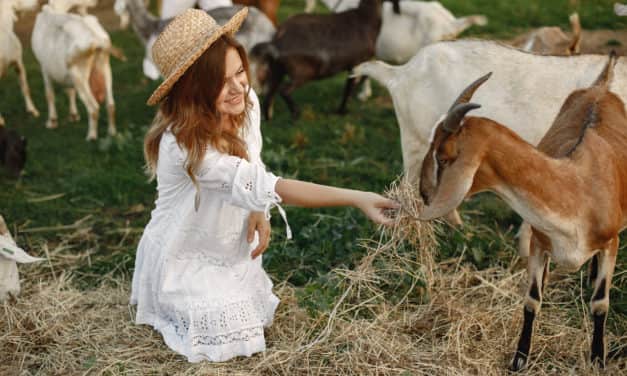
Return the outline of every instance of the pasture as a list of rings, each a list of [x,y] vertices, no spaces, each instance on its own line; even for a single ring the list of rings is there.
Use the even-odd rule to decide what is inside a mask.
[[[44,128],[47,112],[41,74],[27,42],[24,46],[24,57],[33,99],[42,116],[36,119],[27,115],[14,71],[0,81],[0,111],[9,126],[28,138],[28,159],[23,177],[16,181],[0,170],[0,210],[18,243],[33,256],[47,258],[45,262],[20,266],[22,295],[3,304],[0,319],[0,374],[282,374],[505,375],[522,325],[522,302],[526,286],[525,264],[517,255],[515,235],[521,218],[494,195],[484,193],[467,201],[460,210],[466,224],[459,229],[437,224],[434,234],[420,234],[418,242],[408,240],[382,248],[375,245],[381,236],[357,209],[285,209],[295,239],[286,241],[284,225],[276,213],[273,217],[273,240],[262,261],[281,300],[273,326],[266,332],[267,352],[218,364],[190,364],[169,350],[150,327],[133,325],[134,311],[128,304],[136,246],[154,205],[156,185],[143,174],[142,139],[156,111],[144,103],[158,84],[143,77],[140,64],[145,50],[131,29],[118,31],[110,20],[112,42],[123,50],[129,61],[112,60],[118,136],[106,137],[106,112],[101,108],[98,141],[85,142],[87,113],[79,102],[80,123],[69,123],[67,97],[57,89],[58,130]],[[399,133],[390,96],[377,84],[369,101],[349,100],[348,115],[336,115],[346,75],[306,85],[293,94],[302,111],[300,119],[293,121],[283,101],[277,98],[273,121],[262,122],[265,163],[274,174],[326,184],[384,192],[402,171]],[[588,360],[592,326],[589,315],[590,290],[586,284],[587,268],[575,273],[553,272],[546,290],[542,310],[536,322],[536,336],[527,374],[618,374],[627,367],[627,238],[624,234],[615,271],[606,332],[610,354],[605,372],[590,368]],[[472,28],[462,36],[509,40],[535,26],[556,25],[568,30],[568,13],[578,10],[584,30],[582,51],[604,53],[614,48],[623,53],[627,50],[627,19],[613,15],[612,1],[534,0],[523,1],[441,0],[456,15],[485,14],[490,22],[483,28]],[[281,20],[304,9],[303,0],[283,0],[279,12]]]

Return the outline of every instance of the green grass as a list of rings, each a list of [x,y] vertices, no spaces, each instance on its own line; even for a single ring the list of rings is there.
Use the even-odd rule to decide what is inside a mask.
[[[156,111],[144,103],[157,84],[143,78],[141,71],[142,46],[131,31],[116,31],[111,34],[114,43],[123,49],[129,62],[112,61],[119,137],[106,139],[106,115],[101,111],[99,142],[86,142],[86,114],[80,103],[81,123],[68,123],[67,99],[61,90],[57,90],[59,129],[51,130],[43,128],[47,114],[41,76],[32,52],[26,47],[24,56],[33,98],[43,117],[34,119],[26,114],[15,74],[11,72],[0,84],[0,110],[10,127],[28,137],[28,160],[24,177],[16,182],[0,171],[0,212],[12,228],[20,229],[71,224],[90,214],[91,234],[73,242],[74,249],[91,249],[91,258],[70,268],[82,288],[89,289],[101,282],[103,276],[129,278],[132,272],[135,250],[142,228],[148,221],[155,197],[155,189],[143,173],[142,138]],[[348,116],[334,116],[342,90],[345,74],[334,78],[309,84],[296,92],[294,98],[304,111],[301,120],[292,121],[283,102],[277,99],[274,120],[261,124],[265,142],[263,156],[270,170],[278,175],[334,185],[382,192],[402,170],[399,134],[393,109],[386,92],[375,85],[373,98],[366,103],[350,100]],[[264,257],[264,265],[273,278],[304,287],[302,299],[314,309],[328,309],[329,296],[338,293],[327,281],[327,271],[341,265],[351,267],[363,254],[357,239],[371,236],[374,228],[357,210],[344,208],[317,210],[288,208],[288,218],[295,235],[292,241],[284,241],[284,227],[277,215],[273,220],[273,242]],[[584,28],[625,28],[627,19],[613,16],[612,1],[528,1],[446,0],[442,3],[458,15],[484,13],[490,18],[486,29],[473,29],[467,34],[488,37],[508,37],[526,28],[544,25],[568,26],[567,14],[575,9],[579,12]],[[441,236],[441,258],[464,256],[464,261],[481,268],[498,263],[508,263],[515,254],[515,232],[520,221],[519,217],[493,195],[485,194],[471,200],[462,207],[467,226],[459,230],[446,230],[446,236]],[[16,241],[40,257],[44,243],[51,248],[62,240],[63,231],[20,233]],[[624,277],[615,280],[610,318],[627,314],[627,285]],[[281,3],[280,19],[303,10],[304,1],[287,0]],[[624,272],[627,257],[622,249],[615,272]],[[60,198],[37,202],[37,198],[63,193]],[[142,204],[144,209],[131,214],[131,207]],[[118,230],[133,229],[127,237]]]

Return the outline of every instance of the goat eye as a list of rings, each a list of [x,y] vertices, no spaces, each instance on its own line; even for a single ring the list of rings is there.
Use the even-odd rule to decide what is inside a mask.
[[[437,156],[437,161],[440,166],[445,166],[447,165],[449,161],[441,156]]]

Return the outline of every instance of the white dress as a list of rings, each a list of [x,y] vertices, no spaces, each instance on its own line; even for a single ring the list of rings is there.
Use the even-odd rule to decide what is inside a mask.
[[[178,145],[173,134],[168,131],[161,138],[157,169],[158,199],[138,246],[132,285],[131,304],[137,304],[136,324],[150,324],[162,334],[166,344],[192,362],[204,360],[225,361],[237,355],[249,356],[265,349],[264,328],[270,325],[279,300],[272,292],[272,283],[262,268],[261,257],[251,259],[251,252],[258,242],[256,234],[252,244],[246,240],[247,219],[251,211],[265,211],[267,216],[272,206],[277,206],[281,200],[275,191],[275,184],[279,178],[266,171],[260,158],[261,144],[259,100],[251,89],[252,112],[242,133],[248,147],[250,162],[234,156],[223,154],[212,148],[207,151],[197,177],[201,189],[199,207],[195,210],[195,188],[183,167],[186,154]]]

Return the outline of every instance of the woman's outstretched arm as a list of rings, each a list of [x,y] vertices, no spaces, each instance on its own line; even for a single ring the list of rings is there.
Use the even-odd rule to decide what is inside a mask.
[[[284,203],[302,207],[311,207],[352,206],[358,208],[363,211],[366,216],[376,223],[385,224],[391,223],[392,219],[386,216],[383,211],[385,209],[397,209],[399,204],[392,200],[383,197],[376,193],[342,188],[323,185],[291,179],[279,179],[276,184],[275,190],[282,199]]]

